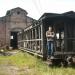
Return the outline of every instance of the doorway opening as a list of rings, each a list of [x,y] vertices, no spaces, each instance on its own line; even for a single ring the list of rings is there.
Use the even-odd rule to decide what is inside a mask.
[[[17,32],[11,32],[10,41],[10,45],[13,49],[17,49],[18,47],[18,41],[17,36]]]

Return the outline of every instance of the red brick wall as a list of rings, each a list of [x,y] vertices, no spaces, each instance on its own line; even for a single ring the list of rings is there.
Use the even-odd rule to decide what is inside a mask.
[[[5,46],[5,42],[7,42],[5,40],[7,39],[5,39],[6,37],[5,33],[6,35],[5,28],[5,23],[0,22],[0,44],[1,48],[3,46]]]

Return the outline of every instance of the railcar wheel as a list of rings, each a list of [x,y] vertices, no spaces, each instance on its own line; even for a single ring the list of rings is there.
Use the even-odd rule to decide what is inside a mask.
[[[67,61],[63,59],[61,62],[61,66],[63,67],[67,67],[68,65]]]
[[[67,60],[68,66],[72,66],[73,64],[73,58],[70,56],[68,56],[66,60]]]

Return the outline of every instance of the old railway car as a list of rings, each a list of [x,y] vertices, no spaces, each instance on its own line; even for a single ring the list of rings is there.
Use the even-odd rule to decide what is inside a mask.
[[[48,13],[43,14],[38,21],[39,22],[33,22],[33,24],[29,27],[23,30],[22,32],[18,33],[19,39],[18,44],[20,49],[21,48],[22,48],[31,52],[33,52],[43,57],[43,60],[47,60],[47,44],[46,35],[46,31],[47,31],[49,26],[52,26],[55,34],[54,41],[54,57],[57,58],[65,59],[70,56],[73,57],[71,56],[75,56],[75,12],[71,11],[70,12],[62,13],[63,14]]]

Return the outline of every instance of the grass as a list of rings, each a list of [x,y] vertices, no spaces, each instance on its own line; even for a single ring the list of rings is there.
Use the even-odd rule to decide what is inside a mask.
[[[11,56],[0,56],[0,65],[5,65],[3,66],[8,65],[8,66],[11,65],[19,68],[19,70],[17,74],[18,75],[75,75],[75,69],[71,67],[66,68],[60,67],[49,67],[48,65],[44,64],[42,60],[41,59],[37,59],[37,58],[26,53],[24,53],[20,52],[16,54]],[[0,75],[8,75],[6,74],[2,74],[0,71]]]

